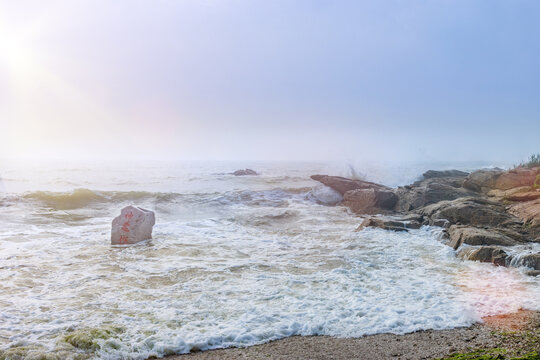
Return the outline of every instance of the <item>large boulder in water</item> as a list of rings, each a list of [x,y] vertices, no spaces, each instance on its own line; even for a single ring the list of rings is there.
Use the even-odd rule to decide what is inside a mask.
[[[130,205],[121,210],[121,214],[112,221],[111,242],[112,245],[128,244],[132,244],[152,238],[152,230],[155,223],[155,215],[152,211]]]

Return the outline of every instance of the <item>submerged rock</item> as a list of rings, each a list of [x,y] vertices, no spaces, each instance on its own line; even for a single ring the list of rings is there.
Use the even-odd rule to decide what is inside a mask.
[[[462,244],[474,245],[478,246],[481,245],[483,246],[488,245],[509,246],[518,244],[518,242],[507,236],[494,231],[468,226],[451,225],[447,230],[450,240],[448,245],[457,250]]]
[[[121,214],[112,221],[111,242],[112,245],[125,244],[132,244],[152,238],[153,225],[155,224],[155,215],[152,211],[130,205],[121,210]]]
[[[252,169],[246,168],[247,169],[242,169],[234,171],[232,174],[232,175],[237,176],[258,175],[258,173]]]
[[[410,229],[418,229],[422,226],[421,223],[415,220],[398,220],[388,217],[369,217],[364,220],[356,230],[359,231],[367,227],[373,227],[380,228],[385,230],[398,231],[407,231]]]
[[[498,247],[490,246],[483,246],[481,247],[469,247],[463,248],[458,252],[458,256],[464,259],[475,261],[485,262],[492,263],[499,266],[506,266],[506,260],[508,256],[506,252],[502,249]]]

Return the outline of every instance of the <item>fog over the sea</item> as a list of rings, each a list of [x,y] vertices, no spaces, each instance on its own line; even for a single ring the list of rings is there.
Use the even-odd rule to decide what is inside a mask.
[[[131,153],[140,159],[217,160],[325,160],[369,159],[379,161],[461,161],[476,160],[517,162],[540,150],[540,3],[536,1],[389,1],[241,1],[212,0],[168,1],[95,0],[89,1],[0,1],[0,159],[33,158],[82,159],[119,158]]]

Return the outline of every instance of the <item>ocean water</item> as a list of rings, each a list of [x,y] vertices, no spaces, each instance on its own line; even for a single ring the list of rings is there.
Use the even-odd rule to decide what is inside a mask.
[[[294,335],[326,335],[352,337],[385,332],[400,334],[425,329],[442,329],[469,325],[485,316],[515,311],[520,308],[540,309],[540,280],[524,275],[521,268],[505,268],[457,259],[454,251],[442,243],[440,228],[426,227],[403,234],[376,229],[354,230],[363,219],[334,204],[340,195],[308,178],[316,172],[348,176],[351,170],[347,164],[291,163],[231,163],[133,164],[63,164],[5,165],[0,172],[0,351],[57,354],[60,358],[143,359],[154,356],[233,346],[247,346]],[[156,221],[152,240],[129,246],[110,246],[111,220],[129,203],[156,211]],[[392,185],[409,183],[427,169],[428,165],[393,168],[366,166],[360,169],[369,179]],[[235,177],[227,173],[248,166],[262,173],[253,177]]]

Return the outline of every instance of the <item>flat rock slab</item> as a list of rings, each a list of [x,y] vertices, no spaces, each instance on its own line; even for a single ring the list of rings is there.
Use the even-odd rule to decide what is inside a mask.
[[[457,250],[462,244],[481,246],[497,245],[495,246],[510,246],[518,244],[518,242],[507,236],[496,232],[476,227],[452,225],[447,231],[450,238],[450,242],[448,245]]]
[[[364,220],[356,230],[359,231],[367,227],[371,227],[380,228],[385,230],[398,231],[407,231],[410,229],[419,229],[422,225],[421,223],[415,220],[401,220],[395,219],[388,217],[369,217]]]
[[[121,210],[121,214],[112,221],[111,242],[112,245],[134,244],[152,238],[152,232],[155,221],[155,215],[152,211],[130,205]]]

